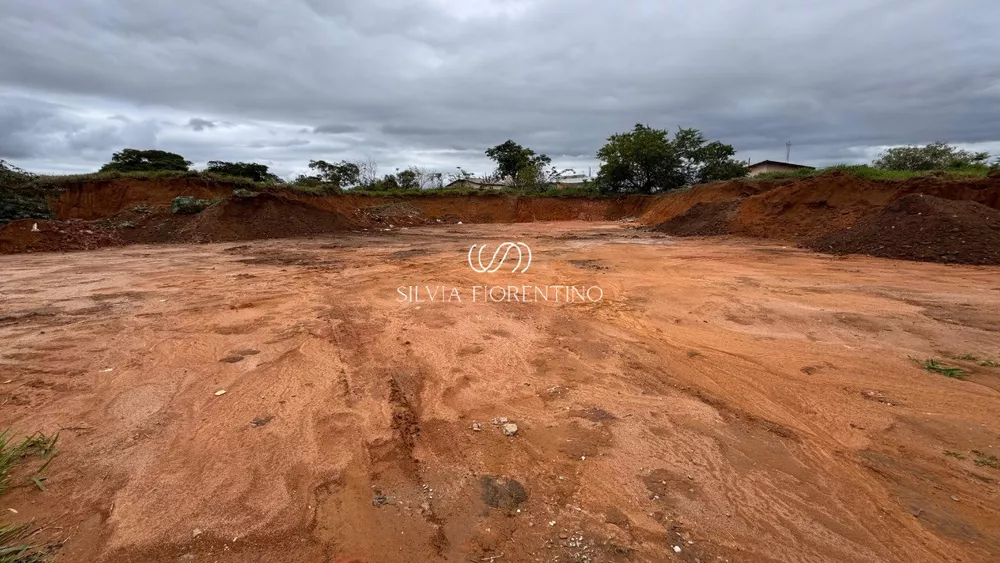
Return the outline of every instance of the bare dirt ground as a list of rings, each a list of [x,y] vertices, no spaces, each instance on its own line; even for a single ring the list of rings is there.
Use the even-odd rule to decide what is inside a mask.
[[[427,226],[384,235],[345,234],[311,239],[201,245],[137,246],[83,253],[0,255],[0,429],[60,431],[60,454],[48,468],[47,493],[19,486],[0,499],[0,509],[45,527],[34,539],[63,543],[56,560],[138,562],[686,561],[986,562],[1000,559],[1000,413],[1000,369],[971,360],[942,360],[970,372],[964,381],[925,371],[910,360],[968,354],[1000,361],[1000,268],[833,257],[759,241],[669,238],[603,222]],[[601,302],[473,303],[472,285],[600,285]],[[476,274],[465,261],[471,243],[528,242],[535,258],[527,273]],[[401,303],[398,286],[457,286],[463,301]],[[492,420],[507,417],[519,430],[510,438]]]

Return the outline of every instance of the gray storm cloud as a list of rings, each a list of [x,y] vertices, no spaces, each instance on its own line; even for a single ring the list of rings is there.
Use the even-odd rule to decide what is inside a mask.
[[[139,145],[177,151],[197,163],[213,159],[265,161],[284,174],[302,170],[310,158],[349,159],[371,156],[387,169],[415,164],[453,171],[455,165],[486,172],[485,148],[510,138],[550,155],[557,166],[588,166],[606,137],[640,122],[665,128],[694,127],[734,145],[742,158],[783,158],[785,141],[794,143],[794,160],[812,164],[865,160],[880,146],[941,140],[1000,149],[1000,37],[993,28],[1000,17],[1000,5],[984,0],[944,3],[934,0],[844,0],[835,3],[765,0],[578,2],[567,0],[333,0],[217,0],[162,3],[7,0],[0,16],[0,156],[32,169],[95,169],[117,149]]]

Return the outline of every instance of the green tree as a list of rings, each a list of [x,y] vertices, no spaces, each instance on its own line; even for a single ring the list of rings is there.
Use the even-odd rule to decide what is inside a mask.
[[[224,175],[253,179],[254,182],[280,183],[281,181],[279,177],[269,172],[269,166],[256,163],[213,161],[208,161],[206,171]]]
[[[352,162],[342,161],[340,163],[332,164],[322,160],[311,160],[308,166],[317,173],[322,182],[332,183],[341,188],[353,186],[359,183],[360,179],[360,169],[358,165]]]
[[[602,163],[596,180],[602,191],[609,193],[642,193],[647,194],[675,189],[691,184],[742,177],[748,172],[742,161],[734,160],[735,150],[732,146],[716,141],[709,142],[699,130],[681,127],[672,139],[667,131],[638,124],[630,132],[612,135],[605,146],[598,151],[597,156]]]
[[[522,146],[511,140],[509,140],[501,144],[486,150],[486,155],[497,163],[496,175],[502,180],[508,177],[514,179],[515,183],[522,177],[531,177],[531,171],[526,169],[542,170],[551,163],[551,159],[543,154],[537,154],[531,149]]]
[[[602,163],[596,179],[603,192],[610,192],[650,194],[660,190],[674,189],[683,186],[685,182],[681,158],[665,130],[654,129],[638,123],[631,132],[611,135],[606,145],[598,151],[597,156]]]
[[[418,171],[411,169],[407,169],[397,173],[395,179],[398,185],[402,189],[419,189],[420,187]]]
[[[872,166],[877,169],[890,170],[922,171],[985,165],[990,157],[989,152],[973,152],[959,149],[943,142],[936,142],[923,146],[903,146],[891,148],[879,154],[877,159],[873,161]]]
[[[159,150],[142,150],[126,148],[119,152],[113,154],[111,161],[102,167],[100,171],[135,172],[166,171],[188,171],[191,163],[178,154]]]

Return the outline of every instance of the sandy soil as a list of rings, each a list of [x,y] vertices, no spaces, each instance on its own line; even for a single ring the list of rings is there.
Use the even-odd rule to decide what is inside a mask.
[[[673,239],[606,222],[418,227],[400,233],[205,245],[138,246],[83,253],[0,256],[0,429],[60,431],[61,454],[50,466],[47,493],[19,486],[0,499],[6,518],[46,526],[36,538],[63,542],[57,561],[373,562],[378,561],[839,561],[995,561],[1000,559],[1000,471],[988,457],[1000,454],[1000,370],[961,360],[944,360],[971,372],[964,381],[921,370],[911,359],[967,354],[1000,361],[1000,269],[827,256],[758,241]],[[600,285],[601,302],[472,302],[472,285]],[[471,243],[528,242],[535,258],[527,273],[476,274],[465,261]],[[401,303],[398,286],[457,286],[463,301]],[[506,416],[519,430],[508,438],[492,420]]]

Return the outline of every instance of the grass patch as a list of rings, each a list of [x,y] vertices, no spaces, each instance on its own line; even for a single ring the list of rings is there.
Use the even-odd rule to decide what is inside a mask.
[[[924,360],[911,359],[927,371],[938,373],[947,377],[958,379],[964,379],[968,374],[960,368],[954,367],[949,367],[942,364],[937,360],[932,358]]]
[[[979,365],[985,367],[1000,367],[1000,362],[999,362],[993,360],[987,359],[982,361]]]
[[[10,524],[11,525],[0,525],[0,563],[39,563],[44,560],[44,554],[35,551],[35,546],[24,542],[31,531],[30,526]]]
[[[969,361],[978,361],[979,358],[971,354],[965,354],[961,355],[951,355],[949,356],[951,359]]]
[[[966,458],[967,457],[957,452],[952,451],[948,450],[944,450],[943,454],[946,456],[955,458],[961,460],[965,460]]]
[[[44,460],[42,465],[30,473],[26,480],[41,490],[45,491],[43,472],[58,453],[55,448],[59,433],[51,436],[40,433],[36,433],[18,442],[12,441],[9,430],[0,433],[0,494],[6,492],[12,485],[12,472],[16,466],[32,455]],[[35,563],[43,560],[44,555],[36,551],[36,546],[23,542],[31,532],[30,525],[11,524],[0,524],[0,563]]]
[[[216,184],[236,185],[242,187],[264,189],[281,185],[279,184],[257,182],[245,177],[232,176],[203,171],[155,171],[133,172],[106,171],[93,173],[70,175],[40,175],[33,178],[25,187],[35,187],[48,190],[57,189],[64,189],[74,184],[121,179],[150,180],[173,179],[186,179],[197,180],[209,185]]]
[[[765,173],[751,178],[755,180],[765,180],[788,179],[812,177],[835,172],[842,172],[859,178],[871,180],[905,180],[913,178],[929,176],[937,176],[954,179],[979,178],[986,177],[990,171],[990,167],[985,165],[923,171],[887,170],[877,169],[867,165],[837,165],[829,167],[811,170],[807,168],[784,172]]]
[[[976,456],[974,462],[976,466],[987,467],[995,469],[1000,469],[1000,460],[994,455],[988,454],[975,450],[970,452]]]

